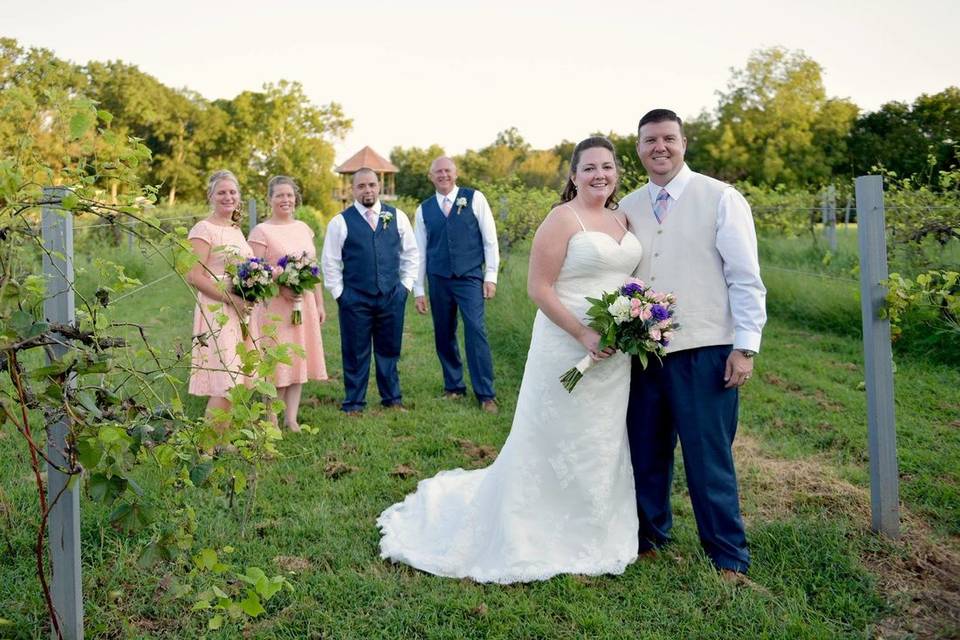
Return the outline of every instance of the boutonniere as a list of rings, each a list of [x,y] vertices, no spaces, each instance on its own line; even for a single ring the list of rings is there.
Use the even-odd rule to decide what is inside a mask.
[[[393,219],[393,214],[388,211],[382,211],[379,216],[382,221],[384,229],[388,228],[390,223]]]
[[[461,209],[467,205],[467,199],[462,196],[456,199],[455,203],[457,207],[457,215],[460,215]]]

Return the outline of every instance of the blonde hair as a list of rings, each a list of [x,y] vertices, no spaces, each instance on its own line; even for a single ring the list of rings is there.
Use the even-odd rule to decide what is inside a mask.
[[[213,195],[217,184],[223,180],[230,180],[236,185],[238,194],[238,203],[237,207],[231,214],[231,219],[234,224],[239,224],[240,220],[240,214],[242,207],[242,198],[240,194],[240,189],[239,182],[235,175],[230,170],[218,170],[209,177],[207,187],[207,201],[212,204]]]

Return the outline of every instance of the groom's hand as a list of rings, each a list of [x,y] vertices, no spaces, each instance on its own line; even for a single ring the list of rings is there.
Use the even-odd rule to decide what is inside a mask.
[[[428,309],[427,302],[425,296],[417,296],[415,299],[415,307],[418,313],[422,315],[427,313]]]
[[[724,376],[725,388],[734,388],[739,387],[746,383],[752,375],[753,367],[753,359],[745,357],[740,351],[733,349],[727,359]]]
[[[483,284],[483,299],[491,299],[495,297],[496,291],[496,283],[485,281]]]

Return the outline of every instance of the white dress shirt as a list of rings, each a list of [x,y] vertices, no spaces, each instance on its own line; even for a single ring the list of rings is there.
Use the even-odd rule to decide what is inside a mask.
[[[750,206],[742,195],[732,186],[724,190],[718,205],[716,247],[723,261],[723,267],[735,329],[734,348],[759,351],[762,331],[766,321],[765,300],[766,290],[761,280],[756,237]],[[679,172],[664,188],[649,181],[647,187],[652,207],[656,207],[656,200],[661,188],[665,189],[669,195],[666,217],[669,217],[672,204],[681,197],[693,174],[692,170],[685,164]]]
[[[472,202],[472,210],[477,219],[483,245],[484,259],[484,281],[496,284],[499,267],[499,252],[497,232],[494,216],[484,195],[479,190],[475,190]],[[425,288],[427,252],[427,232],[423,217],[422,207],[418,206],[415,215],[415,225],[414,232],[419,251],[419,264],[416,281],[414,285],[414,296],[419,297],[425,295]],[[455,203],[460,187],[454,186],[450,193],[445,196],[439,193],[434,194],[442,212],[444,198],[449,198],[452,206],[451,213],[457,209]]]
[[[327,226],[321,256],[321,263],[324,279],[324,285],[335,299],[339,298],[343,291],[343,270],[342,249],[348,233],[346,222],[342,213],[335,216]],[[397,209],[391,224],[396,224],[401,239],[401,248],[399,269],[401,284],[410,291],[417,277],[419,261],[417,244],[410,221],[403,211]],[[354,200],[353,206],[366,217],[368,208]],[[370,209],[379,217],[381,210],[381,204],[378,199]]]

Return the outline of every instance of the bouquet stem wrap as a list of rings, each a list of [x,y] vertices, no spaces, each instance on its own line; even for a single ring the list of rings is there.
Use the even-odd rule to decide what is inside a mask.
[[[251,313],[248,311],[243,311],[241,317],[240,321],[241,335],[243,340],[247,340],[250,336],[249,328],[251,321]]]
[[[588,354],[583,358],[573,367],[565,372],[560,378],[561,383],[568,392],[572,392],[587,370],[597,362]]]
[[[291,318],[291,325],[302,325],[302,299],[298,298],[293,303],[293,308]]]

